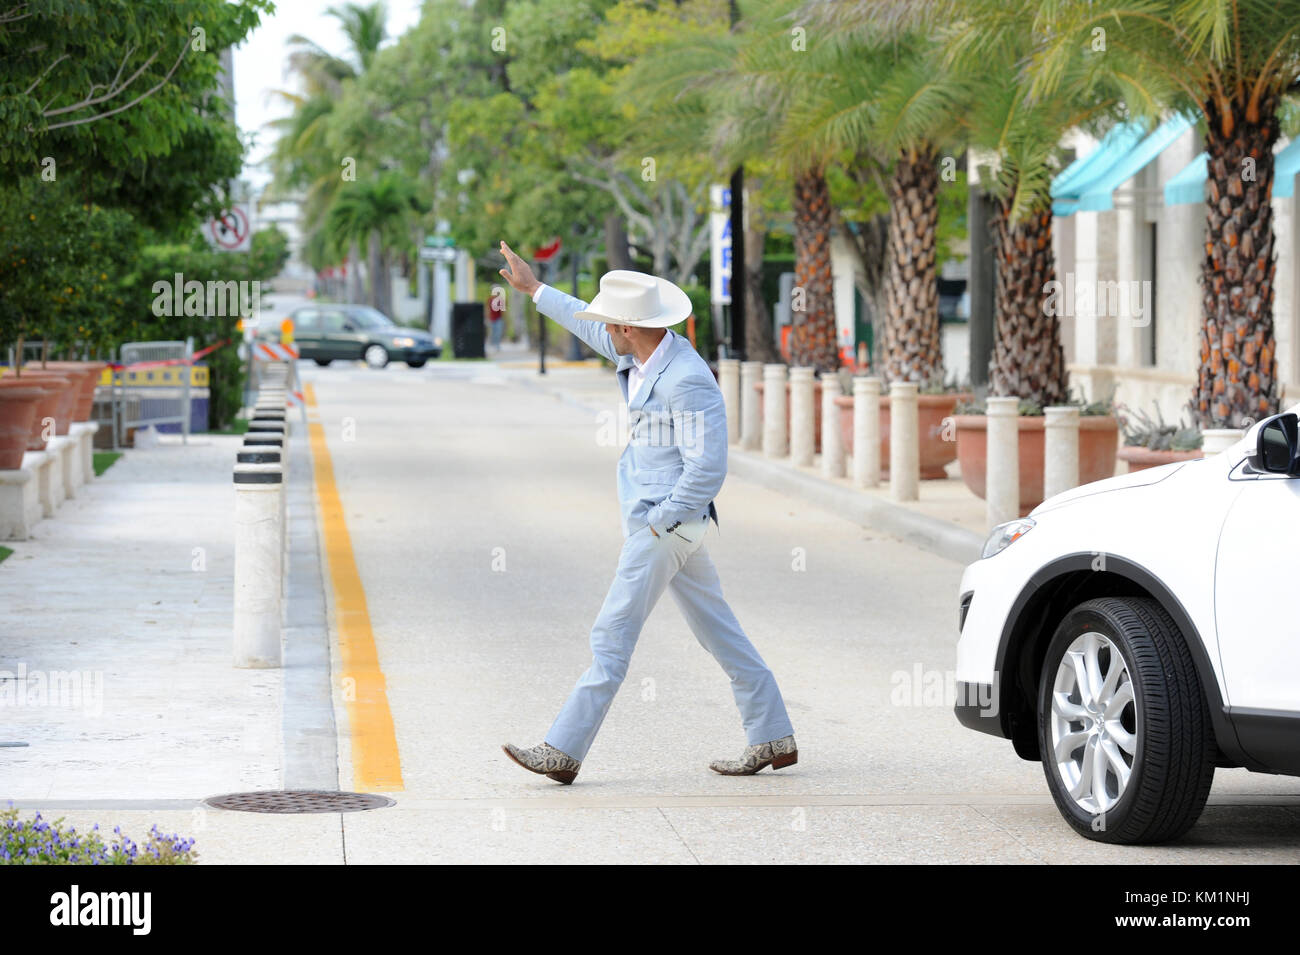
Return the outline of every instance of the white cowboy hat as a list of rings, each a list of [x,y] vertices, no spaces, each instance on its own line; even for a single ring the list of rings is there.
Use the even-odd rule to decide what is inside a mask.
[[[668,327],[684,321],[694,310],[688,295],[672,282],[648,274],[630,270],[612,270],[601,277],[599,291],[586,310],[575,313],[574,317],[621,325],[656,328]]]

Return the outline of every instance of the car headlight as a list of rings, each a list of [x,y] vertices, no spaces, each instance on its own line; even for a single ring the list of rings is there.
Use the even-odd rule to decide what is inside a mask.
[[[1030,518],[1026,517],[1003,523],[996,526],[990,534],[984,545],[981,558],[988,558],[999,553],[1034,527],[1036,522]]]
[[[393,345],[397,347],[413,347],[415,343],[414,339],[409,337],[399,337],[393,339]]]

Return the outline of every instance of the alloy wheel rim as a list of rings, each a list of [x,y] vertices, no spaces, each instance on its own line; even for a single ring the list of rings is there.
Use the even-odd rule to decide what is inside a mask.
[[[372,345],[367,348],[365,354],[365,359],[368,365],[372,367],[379,367],[383,365],[386,356],[382,346]]]
[[[1116,644],[1105,635],[1091,630],[1074,639],[1059,662],[1052,694],[1050,721],[1052,751],[1058,774],[1071,799],[1084,811],[1095,816],[1109,811],[1120,801],[1130,781],[1136,758],[1138,741],[1137,712],[1133,684],[1127,662]]]

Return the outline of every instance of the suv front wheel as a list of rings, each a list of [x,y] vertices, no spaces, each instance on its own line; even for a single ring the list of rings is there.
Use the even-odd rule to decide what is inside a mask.
[[[363,359],[369,367],[379,369],[386,367],[389,362],[389,353],[382,345],[376,344],[371,344],[365,348],[363,355]]]
[[[1192,657],[1172,619],[1157,602],[1144,598],[1097,598],[1076,606],[1057,628],[1044,659],[1039,688],[1038,734],[1045,775],[1058,809],[1076,831],[1087,838],[1109,843],[1156,843],[1176,838],[1192,827],[1204,807],[1213,777],[1215,745],[1208,709]]]

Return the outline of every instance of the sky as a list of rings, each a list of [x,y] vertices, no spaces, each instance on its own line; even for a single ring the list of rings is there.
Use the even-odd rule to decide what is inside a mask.
[[[325,12],[334,0],[275,0],[276,12],[263,18],[262,23],[233,54],[237,123],[242,133],[256,135],[245,161],[244,178],[258,191],[270,180],[270,171],[259,165],[268,153],[274,137],[274,132],[263,128],[265,122],[289,113],[288,104],[271,92],[291,85],[285,74],[289,37],[296,34],[308,37],[330,53],[342,55],[348,50],[348,44],[336,20]],[[387,0],[389,43],[419,20],[420,0]]]

